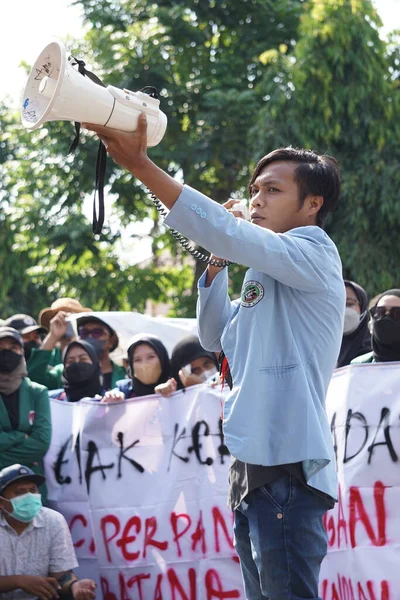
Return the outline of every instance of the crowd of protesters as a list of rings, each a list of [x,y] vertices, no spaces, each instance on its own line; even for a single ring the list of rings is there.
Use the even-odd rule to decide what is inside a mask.
[[[12,550],[7,559],[0,559],[0,596],[24,598],[34,597],[48,599],[61,595],[79,600],[91,600],[95,595],[95,583],[89,580],[79,580],[72,571],[77,565],[66,522],[61,515],[42,506],[46,504],[46,489],[44,485],[43,459],[51,443],[50,398],[65,402],[80,402],[84,397],[107,403],[156,394],[165,399],[176,391],[208,381],[212,386],[218,383],[218,355],[203,349],[197,337],[189,335],[176,345],[170,356],[162,340],[146,333],[135,335],[129,343],[124,366],[113,362],[110,355],[119,345],[118,332],[96,316],[90,316],[91,310],[72,298],[61,298],[39,313],[38,323],[31,315],[16,314],[5,319],[0,326],[0,544]],[[387,290],[369,303],[365,290],[355,282],[345,280],[346,306],[342,344],[336,367],[357,363],[400,361],[400,289]],[[45,558],[38,564],[31,564],[29,557],[34,556],[37,543],[46,546]],[[17,538],[24,539],[25,554],[12,557],[13,544]],[[87,313],[76,320],[76,334],[67,318],[74,313]]]

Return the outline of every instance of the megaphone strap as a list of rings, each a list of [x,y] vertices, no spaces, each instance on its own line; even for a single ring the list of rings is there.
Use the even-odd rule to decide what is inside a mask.
[[[93,215],[92,230],[94,234],[100,234],[104,223],[105,210],[104,209],[104,185],[107,160],[107,153],[102,142],[99,142],[96,164],[96,171],[95,186],[93,202]],[[71,56],[69,59],[72,66],[78,66],[78,70],[80,74],[87,77],[96,84],[101,86],[106,87],[99,77],[90,71],[86,69],[86,64],[84,61]],[[79,145],[80,139],[81,124],[75,121],[75,136],[69,149],[69,154],[73,154]],[[98,195],[98,211],[96,205],[96,199]]]

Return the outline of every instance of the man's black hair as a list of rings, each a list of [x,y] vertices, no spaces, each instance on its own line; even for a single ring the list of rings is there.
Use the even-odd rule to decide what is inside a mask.
[[[322,155],[310,150],[288,147],[277,149],[260,159],[251,177],[248,188],[250,197],[251,197],[251,186],[264,168],[271,163],[280,161],[297,163],[298,165],[295,171],[295,180],[298,186],[299,196],[299,206],[302,207],[307,196],[322,196],[324,201],[317,215],[317,225],[323,228],[327,217],[329,213],[334,211],[338,205],[340,192],[340,173],[339,166],[335,158],[327,154]]]

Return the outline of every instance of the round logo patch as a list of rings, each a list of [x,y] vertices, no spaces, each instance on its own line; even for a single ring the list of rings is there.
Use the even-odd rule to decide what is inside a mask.
[[[262,300],[264,293],[264,289],[262,285],[258,282],[252,280],[245,283],[241,296],[241,305],[245,307],[252,307]]]

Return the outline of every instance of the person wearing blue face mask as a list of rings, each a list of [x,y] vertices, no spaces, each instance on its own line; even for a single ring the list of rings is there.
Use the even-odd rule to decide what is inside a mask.
[[[1,551],[0,570],[0,595],[3,600],[50,600],[54,598],[63,597],[75,600],[94,600],[96,583],[88,579],[80,579],[72,572],[78,565],[67,523],[61,514],[51,509],[42,507],[41,497],[37,487],[45,482],[45,477],[35,473],[25,465],[15,464],[0,471],[0,547]]]

